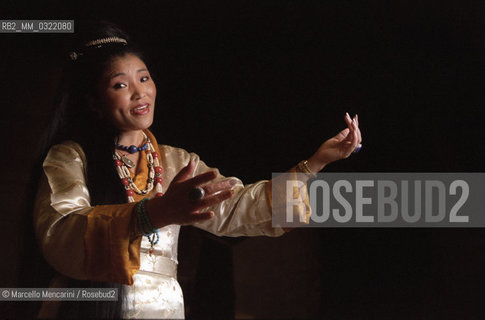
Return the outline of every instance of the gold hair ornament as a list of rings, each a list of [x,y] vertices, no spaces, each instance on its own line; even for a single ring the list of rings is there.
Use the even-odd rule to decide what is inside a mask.
[[[88,48],[92,47],[99,48],[103,46],[104,44],[113,43],[120,43],[126,46],[127,42],[125,39],[118,37],[108,37],[106,38],[102,38],[90,41],[84,44],[85,47]],[[73,61],[77,60],[79,56],[81,56],[84,54],[81,52],[77,52],[73,51],[69,53],[69,58]]]
[[[111,43],[122,43],[126,45],[127,43],[128,42],[124,39],[119,37],[109,37],[105,38],[102,38],[90,41],[85,44],[85,47],[100,46],[104,44]]]

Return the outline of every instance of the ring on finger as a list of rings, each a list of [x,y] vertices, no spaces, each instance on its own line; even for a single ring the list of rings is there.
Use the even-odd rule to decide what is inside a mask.
[[[355,149],[354,149],[353,153],[358,153],[362,148],[362,144],[359,143]]]
[[[196,187],[191,189],[190,188],[188,196],[190,201],[194,202],[199,200],[203,198],[205,194],[205,192],[203,188],[199,187]]]

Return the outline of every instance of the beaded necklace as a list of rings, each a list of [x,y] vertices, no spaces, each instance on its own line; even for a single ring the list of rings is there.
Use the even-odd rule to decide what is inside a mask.
[[[147,164],[149,171],[146,188],[141,191],[132,180],[128,166],[132,167],[130,163],[132,164],[131,160],[120,154],[116,151],[113,156],[117,172],[125,189],[128,202],[135,202],[134,198],[134,194],[143,195],[148,195],[153,189],[155,186],[156,196],[162,196],[163,194],[162,184],[163,180],[162,176],[163,170],[162,166],[160,164],[160,157],[150,140],[144,132],[142,132],[146,142],[144,145],[148,146],[142,150],[146,152]],[[153,252],[153,246],[158,243],[159,237],[157,229],[149,228],[149,232],[146,232],[144,227],[146,223],[143,223],[139,226],[142,232],[148,239],[151,245],[150,254]],[[144,210],[142,199],[141,206],[141,210]],[[146,217],[146,212],[143,216]]]

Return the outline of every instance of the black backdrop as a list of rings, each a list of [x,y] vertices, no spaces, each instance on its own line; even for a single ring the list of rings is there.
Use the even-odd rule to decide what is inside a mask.
[[[158,90],[156,118],[153,128],[159,142],[181,147],[199,154],[208,164],[219,168],[223,174],[237,176],[247,183],[270,178],[272,172],[284,171],[311,154],[321,143],[344,127],[343,116],[346,111],[359,114],[365,149],[358,155],[330,166],[327,171],[408,172],[481,172],[485,163],[483,94],[484,64],[484,2],[456,1],[211,1],[197,2],[127,1],[68,4],[25,4],[3,1],[0,7],[1,19],[105,19],[120,24],[147,50]],[[197,241],[197,245],[182,238],[181,252],[196,252],[181,269],[187,273],[186,299],[189,306],[204,305],[199,314],[225,309],[225,317],[233,312],[261,317],[326,317],[330,319],[387,318],[483,318],[485,233],[480,229],[337,229],[297,230],[286,236],[307,248],[315,249],[309,261],[286,260],[287,277],[292,277],[292,268],[307,263],[315,265],[305,280],[298,283],[299,292],[317,282],[311,291],[312,297],[302,296],[283,301],[281,292],[293,289],[265,274],[260,285],[273,288],[274,299],[264,299],[266,306],[250,304],[239,310],[233,298],[234,292],[246,292],[233,287],[233,261],[243,269],[252,264],[243,258],[231,257],[233,249],[257,255],[263,243],[277,247],[280,240],[216,240],[187,228],[187,239]],[[0,96],[4,171],[2,223],[5,230],[2,240],[8,261],[15,261],[22,238],[21,216],[32,160],[30,148],[47,124],[51,102],[59,77],[62,44],[69,35],[27,34],[0,34]],[[15,286],[15,266],[13,262],[2,266],[5,286]],[[191,266],[218,270],[220,284],[212,274],[198,274]],[[197,300],[199,290],[219,298]],[[268,257],[267,270],[275,270]],[[210,256],[203,252],[223,252]]]

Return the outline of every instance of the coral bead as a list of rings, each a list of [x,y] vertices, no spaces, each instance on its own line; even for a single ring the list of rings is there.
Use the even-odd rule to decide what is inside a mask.
[[[156,197],[160,197],[164,195],[164,193],[156,193]]]
[[[162,167],[158,166],[156,167],[155,168],[155,172],[157,173],[161,173],[159,174],[163,173],[163,171]]]
[[[121,181],[124,186],[128,186],[129,184],[129,182],[127,178],[122,178]]]
[[[157,152],[153,152],[152,154],[153,158],[159,158],[159,156]]]
[[[162,177],[155,177],[155,183],[160,183],[160,185],[163,181]]]
[[[133,190],[129,189],[130,190],[126,190],[126,195],[129,196],[134,196],[134,194]]]
[[[121,161],[117,159],[115,161],[115,165],[119,167],[121,167],[123,165],[122,161]]]

